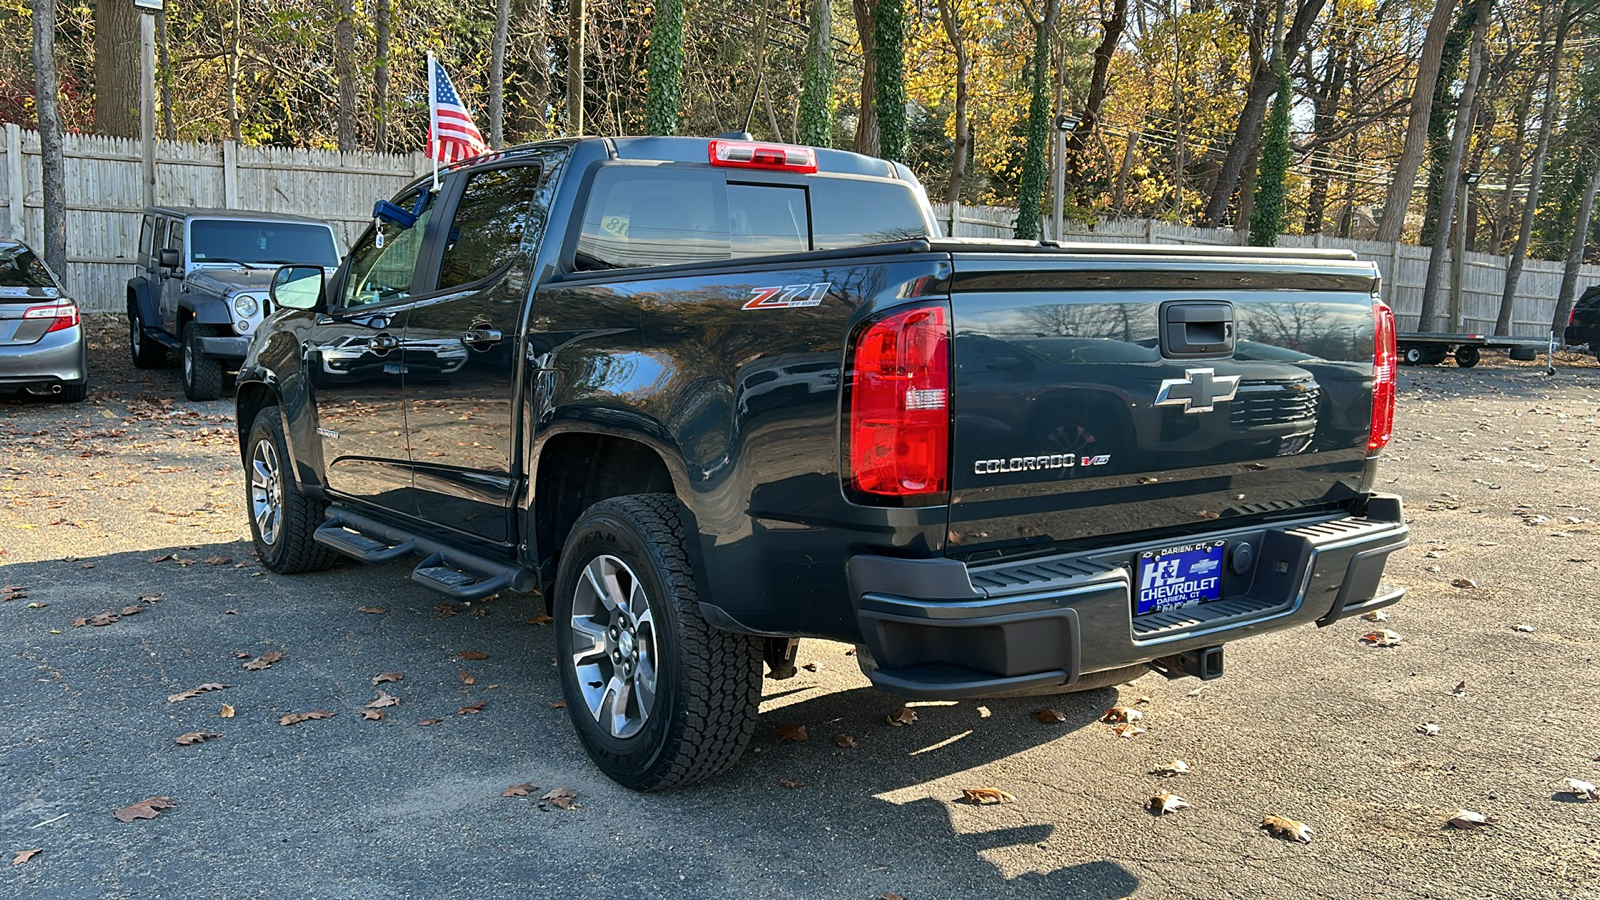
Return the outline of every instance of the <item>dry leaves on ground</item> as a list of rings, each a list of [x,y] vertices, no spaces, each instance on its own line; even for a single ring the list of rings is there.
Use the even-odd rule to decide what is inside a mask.
[[[566,701],[562,700],[555,701],[551,701],[547,703],[547,707],[551,709],[561,709],[566,707],[567,705]]]
[[[334,713],[327,710],[315,710],[310,712],[288,714],[281,717],[278,721],[281,726],[288,726],[311,720],[326,719],[332,717]]]
[[[432,718],[428,719],[420,720],[417,724],[422,727],[428,727],[442,723],[443,720],[438,718]]]
[[[570,789],[559,788],[548,791],[538,799],[539,807],[547,811],[552,808],[567,810],[580,808],[576,801],[578,793]]]
[[[806,783],[802,781],[796,781],[788,779],[779,779],[779,785],[787,789],[792,789],[804,787]]]
[[[842,733],[837,733],[833,735],[833,740],[835,744],[842,748],[854,748],[858,745],[856,741],[852,736]]]
[[[527,619],[525,623],[539,626],[545,626],[552,622],[553,618],[547,614],[541,613]]]
[[[1268,815],[1263,818],[1261,827],[1267,829],[1271,835],[1288,840],[1304,843],[1310,843],[1313,829],[1309,826],[1301,822],[1283,817]]]
[[[190,746],[202,743],[206,741],[222,737],[223,734],[203,731],[193,731],[181,735],[175,738],[175,743],[185,746]]]
[[[386,683],[395,683],[403,680],[403,675],[398,672],[385,672],[373,677],[370,683],[375,686]]]
[[[123,607],[120,614],[125,617],[137,615],[143,612],[143,608],[136,605],[128,605]]]
[[[1460,829],[1470,829],[1485,826],[1498,824],[1498,819],[1493,816],[1488,816],[1466,809],[1461,809],[1447,821],[1447,825]]]
[[[222,704],[219,713],[219,717],[226,718],[231,718],[235,716],[235,709],[232,705],[226,704]]]
[[[104,613],[86,617],[81,617],[73,620],[73,627],[82,627],[86,626],[101,627],[111,624],[119,620],[119,615],[110,613]]]
[[[1478,587],[1477,583],[1474,579],[1459,577],[1452,580],[1451,585],[1457,588],[1470,590]]]
[[[466,686],[472,686],[477,682],[474,674],[466,669],[461,669],[458,674],[461,683]]]
[[[1463,679],[1452,689],[1451,693],[1454,695],[1462,695],[1466,692],[1467,686],[1467,682]]]
[[[1060,710],[1053,708],[1043,708],[1031,714],[1032,718],[1042,723],[1058,723],[1067,721],[1066,715]]]
[[[487,703],[483,699],[461,707],[456,712],[457,715],[472,715],[481,713]]]
[[[517,797],[528,797],[530,792],[538,788],[530,782],[525,782],[511,786],[502,791],[500,796],[504,798]]]
[[[806,726],[800,723],[786,723],[777,727],[772,733],[773,740],[780,742],[805,742],[810,740]]]
[[[1600,788],[1589,782],[1573,778],[1566,778],[1563,782],[1569,792],[1575,795],[1580,799],[1585,801],[1594,800],[1600,800]]]
[[[1173,777],[1190,774],[1190,768],[1184,760],[1180,759],[1176,759],[1165,765],[1152,770],[1150,774],[1160,777]]]
[[[892,726],[899,727],[911,725],[918,721],[918,716],[915,710],[904,706],[896,711],[887,715],[885,721]]]
[[[367,709],[380,709],[395,706],[400,703],[400,698],[391,695],[384,691],[380,690],[376,698],[365,705]]]
[[[156,796],[114,811],[114,816],[123,823],[130,823],[138,819],[153,819],[162,811],[176,806],[170,797]]]
[[[1366,612],[1360,616],[1361,619],[1370,622],[1380,622],[1389,620],[1389,614],[1381,610]]]
[[[1400,645],[1403,640],[1402,636],[1390,629],[1382,629],[1362,636],[1361,640],[1375,647],[1395,647]]]
[[[208,565],[217,566],[229,565],[232,561],[229,557],[223,556],[213,556],[204,560]]]
[[[1524,633],[1531,633],[1535,631],[1534,625],[1526,624],[1519,624],[1515,626],[1513,630]]]
[[[1113,726],[1111,730],[1120,738],[1132,738],[1140,734],[1147,733],[1147,729],[1131,723],[1124,723]]]
[[[1161,792],[1152,797],[1147,804],[1147,808],[1154,814],[1158,816],[1171,812],[1192,807],[1187,800],[1176,794],[1168,792]]]
[[[1441,726],[1436,723],[1421,723],[1415,727],[1417,732],[1427,736],[1436,736],[1440,734],[1441,730]]]
[[[382,614],[386,612],[385,608],[373,606],[359,606],[355,609],[358,613],[371,614]]]
[[[458,652],[461,659],[474,661],[487,659],[488,655],[482,651],[472,650],[465,650]]]
[[[242,668],[255,671],[264,670],[284,658],[284,652],[274,650],[265,653],[243,664]]]
[[[989,787],[963,789],[962,793],[961,802],[974,805],[989,805],[1013,802],[1017,798],[1008,792],[997,788]]]
[[[26,850],[14,851],[14,856],[11,865],[18,866],[27,862],[32,858],[42,852],[42,848],[35,848]]]
[[[1143,712],[1133,708],[1119,705],[1106,710],[1100,721],[1105,723],[1136,722],[1143,718]]]
[[[369,709],[364,709],[359,712],[363,720],[374,721],[378,721],[384,719],[385,714],[381,710]]]
[[[220,683],[205,683],[191,690],[170,695],[166,698],[169,703],[174,702],[179,702],[191,699],[203,693],[213,691],[225,689],[230,686]]]

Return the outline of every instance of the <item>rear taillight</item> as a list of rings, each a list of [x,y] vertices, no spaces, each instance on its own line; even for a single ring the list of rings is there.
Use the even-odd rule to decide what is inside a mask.
[[[49,319],[53,320],[46,330],[46,333],[67,329],[78,325],[80,320],[78,307],[73,302],[64,300],[56,304],[45,306],[32,307],[24,311],[23,319]]]
[[[844,426],[847,483],[854,498],[868,503],[888,501],[915,506],[943,502],[949,486],[950,411],[949,406],[950,362],[949,316],[945,305],[906,308],[861,326],[856,332],[848,367],[846,420]]]
[[[1575,304],[1569,311],[1569,315],[1567,324],[1569,327],[1573,325],[1575,320],[1576,306]]]
[[[1393,311],[1380,301],[1374,304],[1375,328],[1375,345],[1372,413],[1367,451],[1369,455],[1377,453],[1389,444],[1392,434],[1396,395],[1397,366],[1396,333]]]

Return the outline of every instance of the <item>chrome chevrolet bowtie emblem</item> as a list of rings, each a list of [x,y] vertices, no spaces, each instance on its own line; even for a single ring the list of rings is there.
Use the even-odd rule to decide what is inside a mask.
[[[1183,378],[1163,380],[1160,385],[1154,406],[1180,406],[1185,414],[1212,411],[1216,402],[1232,400],[1236,394],[1240,376],[1217,376],[1213,368],[1187,369]]]

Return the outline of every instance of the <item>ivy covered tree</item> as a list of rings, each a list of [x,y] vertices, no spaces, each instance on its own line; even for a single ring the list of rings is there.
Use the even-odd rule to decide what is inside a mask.
[[[904,67],[906,30],[904,0],[879,0],[873,10],[875,73],[875,94],[873,102],[880,130],[879,156],[884,159],[905,162],[907,158],[907,133],[905,72]]]
[[[800,100],[798,141],[805,146],[831,146],[832,130],[831,96],[833,83],[832,52],[832,9],[830,0],[812,0],[806,60],[802,81],[802,91]]]
[[[676,133],[679,114],[683,67],[684,14],[683,0],[659,0],[650,36],[648,60],[646,111],[646,132],[655,135],[671,135]]]
[[[1250,220],[1249,244],[1255,246],[1275,246],[1283,227],[1286,192],[1286,179],[1291,154],[1289,142],[1290,107],[1293,101],[1291,81],[1287,66],[1280,59],[1277,91],[1267,124],[1254,190],[1254,199]]]
[[[1019,191],[1019,213],[1014,228],[1014,237],[1025,240],[1038,240],[1040,212],[1046,181],[1046,151],[1050,113],[1049,82],[1049,47],[1060,0],[1044,0],[1045,6],[1043,18],[1035,23],[1037,36],[1028,77],[1031,96],[1027,123],[1025,155]]]

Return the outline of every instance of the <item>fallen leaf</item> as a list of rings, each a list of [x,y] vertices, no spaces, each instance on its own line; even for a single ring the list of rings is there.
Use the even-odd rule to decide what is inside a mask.
[[[1567,778],[1563,781],[1568,790],[1583,800],[1600,800],[1600,788],[1592,783],[1573,778]]]
[[[193,731],[179,736],[174,740],[177,744],[185,746],[192,746],[210,740],[222,737],[222,734],[202,731]]]
[[[1167,792],[1157,794],[1148,801],[1147,808],[1157,816],[1181,809],[1191,808],[1191,804],[1187,800],[1176,794]]]
[[[136,605],[129,605],[122,608],[120,615],[125,617],[137,615],[143,612],[143,608]]]
[[[813,662],[809,662],[802,665],[801,668],[813,673],[818,672],[820,668],[820,664]]]
[[[1108,709],[1099,720],[1104,723],[1137,722],[1143,718],[1143,712],[1133,708],[1119,705]]]
[[[203,560],[208,564],[214,566],[229,565],[232,561],[229,557],[223,556],[214,556]]]
[[[201,685],[194,689],[167,696],[167,702],[178,702],[191,699],[203,693],[212,691],[225,689],[230,686],[220,683],[207,683]]]
[[[456,712],[457,715],[471,715],[481,713],[485,706],[486,701],[480,700],[470,704],[460,707]]]
[[[801,788],[805,786],[805,782],[801,781],[795,781],[787,779],[779,779],[780,786],[789,789]]]
[[[1493,816],[1488,816],[1462,808],[1451,818],[1447,821],[1448,825],[1461,829],[1470,829],[1482,826],[1498,824],[1498,819]]]
[[[16,851],[12,861],[11,865],[15,866],[22,865],[38,854],[42,852],[42,847],[33,849]]]
[[[1455,695],[1461,695],[1466,692],[1467,684],[1465,680],[1461,680],[1452,690],[1451,693]]]
[[[1313,830],[1310,826],[1292,819],[1269,815],[1263,818],[1261,827],[1267,829],[1272,836],[1303,843],[1310,843]]]
[[[1153,702],[1151,697],[1147,695],[1139,695],[1133,701],[1135,705],[1147,705]]]
[[[385,715],[381,710],[371,709],[364,709],[359,712],[364,720],[375,721],[383,719]]]
[[[1535,631],[1534,625],[1526,624],[1519,624],[1513,627],[1515,631],[1525,633],[1531,633]]]
[[[1375,610],[1363,614],[1359,617],[1363,620],[1371,622],[1379,622],[1386,621],[1390,618],[1388,612],[1381,610]]]
[[[530,624],[538,626],[545,626],[552,622],[554,618],[544,613],[540,613],[527,619],[525,624]]]
[[[49,603],[41,602],[30,602],[25,607],[29,609],[42,609],[47,607]]]
[[[456,615],[456,611],[452,604],[444,603],[446,604],[437,604],[433,607],[437,612],[439,618],[449,618]]]
[[[439,724],[444,720],[436,718],[431,718],[422,720],[417,723],[419,726],[426,727]]]
[[[462,684],[468,686],[472,686],[477,682],[474,674],[467,670],[464,669],[459,671],[459,678]]]
[[[896,727],[911,725],[918,721],[918,717],[916,711],[906,706],[903,706],[893,713],[887,715],[885,720],[889,724]]]
[[[233,706],[228,704],[222,704],[219,714],[219,717],[226,718],[232,718],[235,714],[235,710]]]
[[[565,708],[567,705],[566,701],[562,700],[555,701],[551,701],[547,703],[548,708],[553,709],[558,709]]]
[[[906,896],[893,892],[885,892],[887,893],[880,894],[876,900],[907,900]]]
[[[284,654],[280,651],[269,651],[243,664],[242,668],[257,671],[264,670],[284,658]]]
[[[1147,729],[1130,723],[1124,723],[1113,726],[1111,730],[1119,737],[1126,738],[1131,738],[1146,733]]]
[[[364,706],[368,709],[380,709],[395,706],[400,703],[400,699],[380,690],[377,697]]]
[[[330,711],[324,710],[316,710],[310,712],[289,714],[282,716],[278,721],[281,726],[290,726],[304,721],[330,718],[334,714]]]
[[[833,735],[833,740],[835,744],[842,748],[854,748],[858,745],[856,741],[852,736],[842,733],[837,733]]]
[[[1185,696],[1189,698],[1199,697],[1207,688],[1207,685],[1202,684],[1187,693]]]
[[[1475,589],[1479,586],[1474,579],[1459,577],[1452,580],[1452,586],[1463,589]]]
[[[137,819],[154,819],[160,811],[171,808],[175,805],[170,798],[162,796],[148,798],[132,805],[114,811],[114,816],[121,822],[130,823]]]
[[[537,790],[537,787],[530,782],[526,782],[511,786],[502,791],[501,797],[505,798],[514,797],[524,797],[529,796],[530,791]]]
[[[481,651],[471,650],[464,650],[459,653],[460,658],[466,660],[484,660],[488,658],[487,654]]]
[[[1441,726],[1435,723],[1430,722],[1417,725],[1416,731],[1427,736],[1437,736],[1441,730]]]
[[[810,739],[805,725],[800,723],[785,723],[776,728],[772,733],[773,739],[779,742],[805,742]]]
[[[1382,629],[1362,636],[1361,640],[1368,642],[1372,647],[1397,647],[1403,640],[1402,636],[1389,629]]]
[[[1174,777],[1189,774],[1191,769],[1184,760],[1177,759],[1165,765],[1152,770],[1150,774],[1162,777]]]
[[[1017,800],[1015,796],[1001,789],[990,787],[963,789],[961,801],[967,803],[975,805],[989,805],[1007,803]]]
[[[570,810],[578,807],[575,801],[579,793],[570,789],[558,788],[547,792],[539,798],[540,807],[547,810],[552,807],[564,810]]]
[[[1045,708],[1032,713],[1031,717],[1037,721],[1044,723],[1056,723],[1068,721],[1066,715],[1059,710],[1052,708]]]
[[[360,613],[371,614],[382,614],[386,612],[384,608],[372,606],[357,606],[356,611]]]
[[[154,564],[174,559],[174,554],[166,554],[150,558],[147,562]]]
[[[398,672],[385,672],[373,677],[370,682],[374,686],[385,683],[394,683],[403,680],[403,675]]]

